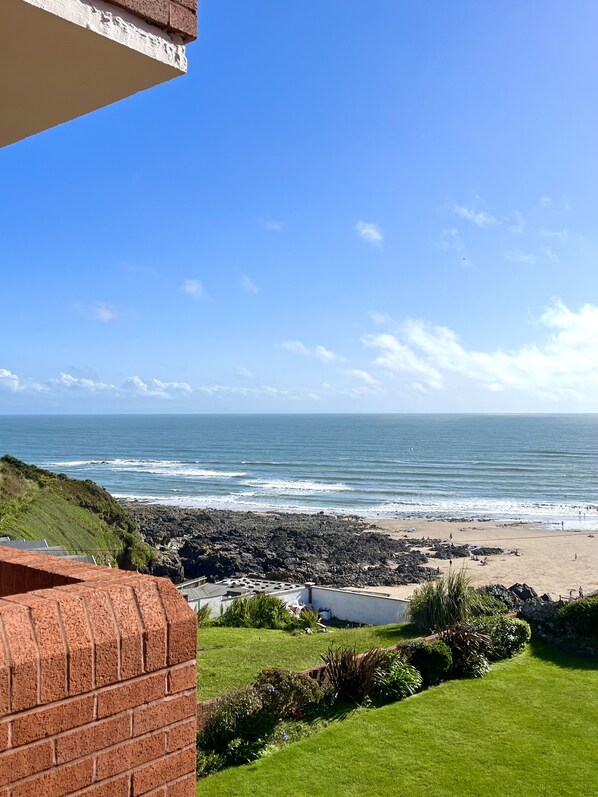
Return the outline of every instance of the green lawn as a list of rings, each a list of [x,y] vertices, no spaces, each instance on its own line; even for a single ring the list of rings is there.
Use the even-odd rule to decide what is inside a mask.
[[[378,709],[356,711],[352,716],[251,765],[230,769],[199,782],[198,789],[200,797],[337,797],[507,797],[581,797],[598,794],[598,746],[595,741],[598,724],[598,663],[566,654],[536,642],[521,656],[494,666],[492,673],[482,680],[452,681],[399,703]]]
[[[331,644],[355,646],[361,652],[373,647],[387,647],[414,636],[412,627],[405,625],[374,626],[358,628],[335,628],[332,632],[324,634],[293,634],[283,631],[236,628],[207,627],[198,629],[198,695],[200,700],[221,694],[235,687],[251,683],[261,670],[274,667],[296,670],[302,670],[321,663],[320,657]]]

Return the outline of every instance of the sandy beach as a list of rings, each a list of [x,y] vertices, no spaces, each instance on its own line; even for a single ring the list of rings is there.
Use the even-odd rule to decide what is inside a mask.
[[[528,523],[482,522],[458,522],[423,520],[379,520],[375,523],[392,536],[440,539],[448,541],[450,534],[455,545],[479,545],[487,547],[500,547],[504,550],[518,551],[519,555],[505,554],[489,556],[485,566],[471,559],[454,558],[452,568],[464,567],[475,585],[499,583],[509,586],[516,582],[526,583],[532,586],[541,594],[546,592],[555,597],[568,596],[571,590],[577,595],[580,585],[586,594],[598,589],[598,532],[589,530],[573,531],[552,530]],[[410,597],[417,584],[392,587],[370,587],[369,590],[404,598]],[[430,563],[438,566],[442,572],[447,572],[451,566],[450,561],[431,558]]]

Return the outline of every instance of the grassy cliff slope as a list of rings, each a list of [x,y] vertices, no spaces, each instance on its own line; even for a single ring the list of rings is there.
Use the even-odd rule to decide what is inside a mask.
[[[90,480],[76,480],[26,464],[13,457],[5,456],[0,459],[0,535],[18,539],[46,539],[49,544],[63,546],[73,553],[89,552],[94,555],[99,563],[117,562],[123,568],[146,570],[153,556],[151,548],[142,541],[134,522],[109,493]]]

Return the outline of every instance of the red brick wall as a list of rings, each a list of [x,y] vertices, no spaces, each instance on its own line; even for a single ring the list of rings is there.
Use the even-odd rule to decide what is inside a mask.
[[[69,794],[93,797],[195,797],[196,631],[195,615],[169,581],[0,547],[0,720],[0,797],[62,797]],[[43,590],[35,587],[45,579],[59,584]],[[22,590],[23,580],[35,586],[28,592]]]
[[[169,32],[180,36],[187,42],[197,38],[197,0],[107,0],[113,4],[122,8]]]

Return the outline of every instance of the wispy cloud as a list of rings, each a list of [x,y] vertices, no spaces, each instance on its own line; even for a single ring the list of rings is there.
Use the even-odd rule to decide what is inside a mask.
[[[469,349],[462,344],[456,332],[447,327],[435,326],[424,321],[409,319],[403,323],[396,334],[372,334],[364,338],[365,345],[378,351],[374,365],[392,373],[416,376],[418,384],[426,390],[443,390],[449,381],[458,378],[493,392],[520,391],[554,400],[565,398],[588,401],[596,396],[598,385],[598,305],[584,304],[577,310],[571,310],[558,298],[538,318],[536,327],[542,332],[540,342],[530,342],[511,350],[498,349],[485,351]]]
[[[500,223],[498,219],[485,211],[479,211],[456,204],[453,208],[453,213],[461,218],[466,219],[481,228]]]
[[[47,387],[41,383],[33,379],[25,378],[21,377],[8,369],[0,368],[0,390],[12,393],[38,393],[47,391]]]
[[[453,250],[460,254],[464,252],[464,246],[462,242],[459,230],[455,228],[450,228],[442,231],[441,237],[438,243],[439,248],[446,250]]]
[[[543,196],[541,197],[540,198],[539,203],[541,207],[548,207],[552,205],[553,201],[551,197],[547,196]]]
[[[373,311],[369,314],[374,323],[381,325],[386,324],[390,322],[390,316],[386,313]]]
[[[186,382],[178,382],[164,381],[155,378],[145,379],[135,375],[128,378],[122,385],[122,389],[140,396],[160,398],[172,398],[178,395],[183,395],[192,393],[194,389]]]
[[[61,372],[58,377],[50,380],[51,386],[64,389],[70,391],[80,391],[90,393],[94,393],[117,392],[117,387],[113,384],[105,383],[91,378],[74,376],[68,373]]]
[[[204,293],[204,290],[202,282],[196,279],[187,279],[183,284],[182,289],[185,293],[196,298],[202,297]]]
[[[569,240],[570,233],[568,229],[554,230],[548,229],[544,227],[540,227],[540,233],[543,237],[555,239],[562,243],[564,243]]]
[[[521,234],[526,226],[526,218],[518,211],[512,212],[513,222],[509,227],[509,231],[515,234]]]
[[[280,345],[285,350],[306,356],[312,356],[324,363],[341,362],[345,361],[344,357],[328,349],[319,343],[312,350],[301,341],[297,340],[283,341]]]
[[[252,279],[245,275],[243,275],[241,280],[241,284],[244,290],[250,293],[254,294],[258,294],[259,290],[257,286]]]
[[[367,384],[372,385],[378,384],[378,380],[377,380],[368,372],[364,370],[358,369],[348,369],[344,372],[350,376],[360,380]]]
[[[284,226],[282,222],[273,218],[265,218],[261,220],[262,226],[267,230],[273,232],[281,232]]]
[[[506,258],[511,261],[529,264],[534,264],[538,259],[537,255],[531,252],[523,251],[517,247],[512,249],[506,253]]]
[[[240,367],[235,370],[236,375],[242,378],[247,379],[254,379],[254,373],[249,369],[245,367]]]
[[[91,312],[91,316],[96,320],[103,322],[109,322],[114,320],[119,316],[115,308],[105,302],[100,301],[95,303],[92,307]]]
[[[355,226],[355,229],[360,238],[368,243],[376,246],[380,246],[385,238],[382,229],[377,224],[370,222],[365,222],[360,220]]]

